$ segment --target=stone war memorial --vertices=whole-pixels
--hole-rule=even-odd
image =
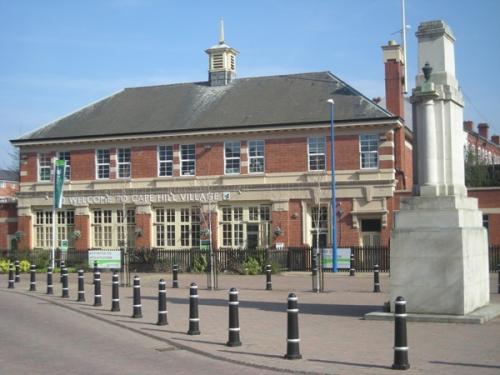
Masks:
[[[463,99],[455,73],[454,36],[449,26],[443,21],[429,21],[420,24],[416,35],[418,39],[418,65],[421,71],[416,78],[416,86],[411,96],[414,124],[414,168],[415,172],[413,196],[401,201],[401,210],[396,215],[394,229],[391,238],[391,311],[394,311],[394,300],[401,295],[407,300],[407,312],[413,314],[428,314],[462,316],[487,310],[499,310],[489,304],[488,246],[486,230],[482,227],[482,214],[475,198],[468,198],[464,182],[464,137],[462,129],[463,115]]]

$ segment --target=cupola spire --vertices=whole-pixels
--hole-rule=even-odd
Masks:
[[[221,18],[220,23],[220,30],[219,43],[220,45],[224,44],[224,23],[223,18]]]
[[[205,51],[209,56],[209,82],[211,86],[221,86],[226,85],[236,78],[236,59],[237,51],[225,43],[224,28],[224,23],[222,17],[220,21],[219,43],[209,48]]]

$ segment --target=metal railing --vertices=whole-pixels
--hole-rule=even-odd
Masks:
[[[214,249],[214,267],[217,272],[245,273],[245,269],[250,262],[258,263],[261,273],[267,264],[271,264],[276,271],[311,271],[312,249],[308,247],[291,247],[283,250],[267,249],[238,249],[226,248]],[[182,272],[206,272],[209,268],[209,252],[198,248],[184,249],[167,249],[154,248],[150,249],[128,249],[122,252],[122,262],[128,262],[130,272],[170,272],[174,264],[178,264]],[[372,247],[350,246],[341,246],[345,248],[349,247],[354,255],[354,267],[357,272],[372,272],[374,264],[378,264],[381,272],[388,272],[390,268],[390,248],[381,246]],[[26,260],[40,268],[45,268],[50,264],[51,251],[43,249],[35,249],[28,251],[0,250],[0,258],[14,260]],[[88,251],[82,250],[68,249],[67,252],[56,251],[56,265],[63,259],[69,267],[88,269]],[[491,273],[497,270],[497,266],[500,262],[500,245],[489,245],[489,269]],[[347,271],[340,268],[340,272]]]

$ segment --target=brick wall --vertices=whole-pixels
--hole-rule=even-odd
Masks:
[[[74,245],[76,250],[86,250],[91,247],[90,234],[90,215],[75,215],[75,230],[79,230],[81,234],[81,237],[75,240],[75,244]]]
[[[484,210],[484,214],[488,216],[488,236],[489,244],[494,245],[500,245],[500,186],[495,188],[477,188],[468,190],[468,196],[473,197],[478,199],[478,205],[480,210]]]
[[[19,185],[17,182],[4,181],[4,185],[3,188],[0,182],[0,197],[14,197],[18,191]]]
[[[18,249],[24,250],[25,249],[30,249],[31,247],[31,239],[32,235],[31,224],[31,216],[19,216],[18,219],[18,231],[22,231],[24,233],[24,237],[18,242]]]
[[[270,139],[265,140],[265,169],[267,173],[292,172],[308,172],[307,137],[298,138]],[[218,175],[224,175],[224,155],[223,142],[217,142],[205,143],[201,142],[196,144],[196,172],[197,176]],[[131,147],[132,178],[156,178],[158,172],[157,145]],[[337,169],[346,170],[356,170],[360,168],[359,153],[359,135],[341,135],[335,137],[335,160]],[[101,148],[97,145],[96,149],[70,150],[71,164],[71,180],[75,181],[96,179],[95,150]],[[23,153],[23,161],[21,165],[21,170],[25,175],[20,177],[22,182],[37,182],[37,153]],[[115,179],[117,174],[116,148],[107,148],[110,152],[110,179]],[[174,156],[174,177],[179,176],[180,166],[179,144],[173,144]],[[327,169],[330,170],[330,139],[326,136],[326,159]],[[382,161],[380,167],[387,168],[392,167],[393,161]],[[248,162],[248,153],[242,153],[241,163]],[[393,151],[380,148],[380,154],[384,155]],[[241,141],[242,150],[247,150],[247,141]],[[241,174],[248,174],[248,168],[242,165]]]
[[[196,172],[198,176],[220,175],[224,175],[224,168],[223,143],[215,143],[203,144],[196,144]]]
[[[348,135],[346,136],[335,136],[335,168],[345,170],[355,170],[360,169],[359,148],[359,135]],[[330,146],[330,136],[327,139],[327,169],[331,170],[330,155],[331,151]],[[306,149],[306,159],[307,157],[307,147]]]
[[[71,151],[70,155],[71,161],[71,180],[91,180],[95,179],[96,174],[95,169],[95,149],[89,150],[77,150]]]
[[[143,213],[136,213],[135,217],[136,223],[136,227],[142,229],[142,236],[137,236],[135,240],[135,244],[136,248],[150,248],[152,243],[152,235],[151,231],[152,227],[152,221],[151,214]]]
[[[10,245],[8,242],[8,235],[14,235],[17,230],[17,214],[16,203],[4,203],[0,205],[0,249],[6,249],[10,247]]]
[[[265,169],[267,173],[280,172],[295,172],[308,171],[307,150],[307,138],[292,138],[290,139],[276,139],[266,140],[265,145]]]
[[[37,182],[37,153],[23,152],[20,156],[21,161],[20,164],[20,182]]]
[[[352,221],[353,217],[350,213],[352,210],[352,199],[337,199],[337,205],[341,204],[340,205],[341,209],[344,213],[340,216],[341,217],[337,216],[337,241],[340,246],[345,245],[359,245],[359,238],[360,234],[358,229],[354,229]],[[330,245],[331,240],[329,237],[328,242]]]
[[[140,147],[135,147],[131,148],[132,177],[133,178],[145,178],[157,175],[158,171],[157,156],[157,146],[142,146]]]

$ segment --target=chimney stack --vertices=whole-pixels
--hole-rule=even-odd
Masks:
[[[500,145],[500,137],[497,135],[493,135],[491,138],[491,142],[497,145],[497,146]]]
[[[489,125],[486,123],[479,123],[478,126],[478,131],[479,135],[487,140],[488,140],[488,131]]]
[[[404,68],[405,64],[403,51],[401,46],[397,44],[394,40],[390,40],[387,45],[382,46],[385,69],[385,85],[386,109],[400,118],[404,119]],[[405,168],[405,127],[403,126],[394,130],[395,162],[395,169],[399,172],[403,172]],[[397,185],[397,189],[406,189],[406,182],[407,176],[403,173],[398,173],[397,176],[398,181]]]
[[[391,112],[395,115],[404,118],[404,79],[405,81],[404,72],[404,55],[401,46],[397,44],[394,40],[390,40],[386,46],[382,46],[385,69],[385,84],[386,106],[387,110]]]
[[[464,121],[463,124],[464,130],[469,132],[473,132],[473,125],[474,125],[473,121]]]

